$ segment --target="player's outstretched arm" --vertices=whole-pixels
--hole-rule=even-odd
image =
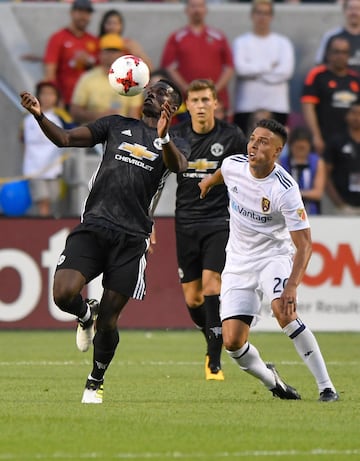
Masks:
[[[40,127],[44,133],[53,143],[59,147],[89,147],[94,144],[92,135],[89,129],[85,126],[79,127],[69,130],[65,130],[52,122],[42,113],[40,104],[37,98],[28,92],[25,91],[20,94],[22,106],[32,114],[38,122]]]
[[[198,185],[200,189],[200,198],[202,199],[205,197],[212,187],[223,183],[224,181],[221,171],[221,169],[217,169],[214,174],[210,175],[208,175],[201,180],[198,184]]]

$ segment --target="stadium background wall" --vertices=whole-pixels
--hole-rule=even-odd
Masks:
[[[74,318],[61,312],[54,304],[52,298],[52,280],[58,258],[63,248],[68,231],[78,223],[78,219],[66,219],[0,218],[0,329],[65,329],[74,328]],[[299,313],[314,331],[360,331],[360,218],[315,217],[311,219],[313,242],[313,255],[303,283],[299,290]],[[174,218],[158,217],[156,221],[157,241],[154,254],[148,256],[147,281],[148,293],[144,301],[130,301],[119,321],[120,328],[155,329],[174,329],[193,328],[184,303],[178,278],[175,248]],[[279,328],[269,312],[268,306],[264,303],[264,318],[255,328],[261,331],[275,331]],[[84,296],[100,298],[101,293],[101,280],[99,276],[84,292]]]
[[[24,89],[33,91],[35,83],[42,78],[42,63],[21,60],[21,55],[28,54],[42,56],[48,38],[55,31],[69,23],[69,4],[65,2],[4,2],[0,4],[0,15],[1,21],[0,36],[0,137],[2,144],[0,159],[1,176],[15,176],[21,171],[22,150],[18,138],[18,129],[23,115],[17,94]],[[274,20],[274,30],[286,35],[294,42],[296,54],[296,72],[291,84],[291,92],[292,110],[295,118],[299,111],[299,96],[304,76],[313,63],[316,50],[322,34],[327,30],[343,22],[340,2],[335,4],[276,4],[276,12]],[[97,35],[99,20],[106,9],[117,8],[125,15],[125,35],[137,39],[154,62],[156,68],[159,64],[161,53],[166,39],[171,32],[186,23],[183,3],[119,2],[96,4],[90,30]],[[218,4],[209,4],[208,23],[225,31],[230,43],[238,35],[249,29],[250,3],[230,2]]]

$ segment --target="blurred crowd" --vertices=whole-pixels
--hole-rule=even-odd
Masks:
[[[274,3],[284,3],[291,4],[306,3],[304,4],[314,3],[343,4],[345,0],[274,0]],[[184,0],[124,0],[130,2],[139,2],[162,3],[184,3]],[[208,4],[225,3],[251,3],[252,0],[208,0]],[[53,2],[54,0],[0,0],[4,2],[8,1],[35,2],[45,2],[49,1]],[[100,3],[109,3],[117,1],[115,0],[93,0],[93,4]],[[61,3],[71,3],[72,0],[55,0]]]
[[[207,78],[214,82],[218,97],[217,117],[238,125],[246,135],[260,118],[275,118],[289,129],[289,141],[279,161],[298,181],[309,214],[322,214],[321,204],[325,194],[339,214],[360,214],[360,0],[343,0],[342,5],[343,17],[337,28],[326,32],[319,44],[313,67],[308,70],[301,93],[301,113],[293,120],[289,94],[289,85],[294,75],[295,63],[294,45],[289,38],[273,29],[273,20],[276,13],[276,2],[269,0],[252,0],[249,29],[229,43],[224,32],[206,23],[207,9],[206,0],[187,0],[184,4],[184,25],[169,36],[164,45],[157,68],[146,53],[146,46],[124,32],[126,21],[118,7],[109,7],[100,20],[97,35],[90,33],[88,29],[97,1],[75,0],[69,4],[69,22],[47,39],[44,56],[25,55],[21,59],[43,62],[43,78],[36,87],[36,93],[47,112],[54,122],[64,126],[74,126],[89,122],[105,115],[116,114],[136,118],[141,118],[142,96],[128,97],[117,95],[108,84],[107,73],[112,62],[121,55],[133,54],[142,58],[151,70],[151,79],[167,78],[175,82],[185,95],[190,82],[198,78]],[[36,176],[29,182],[37,214],[44,216],[54,215],[61,189],[62,162],[57,161],[62,152],[45,139],[39,127],[27,115],[21,128],[21,139],[24,144],[24,173]],[[186,119],[188,114],[184,104],[178,111],[174,123]],[[298,1],[290,0],[285,3],[303,3]],[[228,92],[233,82],[233,95]]]

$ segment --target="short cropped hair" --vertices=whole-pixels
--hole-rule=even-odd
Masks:
[[[210,79],[196,79],[192,81],[191,81],[187,89],[186,95],[188,96],[190,92],[192,92],[204,90],[209,89],[213,95],[214,99],[217,99],[217,93],[214,82]]]
[[[287,140],[288,137],[286,128],[280,123],[277,121],[273,119],[261,119],[256,123],[255,127],[259,127],[264,128],[269,130],[276,135],[278,135],[282,140],[284,145],[286,144]]]
[[[177,85],[172,81],[168,79],[162,78],[158,81],[164,83],[171,87],[174,91],[174,102],[176,106],[180,107],[182,103],[183,100],[181,91]]]
[[[335,42],[339,40],[340,41],[347,43],[349,47],[349,54],[350,52],[350,44],[349,40],[345,37],[339,34],[334,34],[336,35],[331,36],[327,42],[325,52],[325,56],[327,56],[331,50],[332,47],[334,43]]]
[[[271,6],[271,13],[273,16],[274,12],[274,5],[272,0],[253,0],[252,2],[251,13],[255,13],[253,12],[255,11],[257,6],[263,4],[267,4]]]

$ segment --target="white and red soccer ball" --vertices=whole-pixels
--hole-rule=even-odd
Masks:
[[[150,78],[150,72],[146,63],[140,58],[133,55],[124,55],[115,60],[110,67],[108,76],[110,85],[119,94],[125,96],[134,96],[142,92],[148,83]]]

